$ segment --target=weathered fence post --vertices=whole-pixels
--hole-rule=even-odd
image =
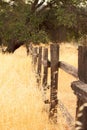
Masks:
[[[50,48],[51,58],[51,83],[50,98],[50,116],[49,114],[50,117],[53,121],[54,122],[56,123],[57,121],[57,107],[58,101],[57,97],[58,87],[58,71],[59,57],[59,45],[57,44],[51,44]]]
[[[31,42],[28,47],[27,54],[28,55],[32,55],[32,52],[33,46]]]
[[[33,58],[32,56],[34,70],[36,71],[36,67],[37,59],[37,47],[33,47],[33,56],[32,54]]]
[[[44,48],[43,53],[43,62],[42,60],[43,64],[43,78],[42,82],[43,90],[43,94],[44,102],[47,103],[46,94],[47,87],[47,83],[48,69],[48,48]]]
[[[87,46],[79,46],[78,55],[78,73],[79,79],[85,83],[87,83]]]
[[[79,96],[82,95],[77,93],[79,93],[78,90],[75,89],[77,87],[74,87],[74,82],[72,85],[72,89],[73,87],[76,95],[77,95],[77,101],[76,116],[76,126],[75,127],[80,129],[78,130],[87,130],[87,105],[84,105],[85,101],[84,102],[83,97]],[[79,80],[87,84],[87,46],[79,46],[78,53],[78,72]]]
[[[41,79],[41,71],[42,63],[41,65],[42,59],[42,47],[39,47],[38,59],[37,72],[37,81],[38,85],[40,85]]]
[[[78,51],[78,72],[79,80],[81,81],[74,81],[71,85],[72,89],[73,89],[75,94],[77,95],[77,101],[76,116],[76,122],[75,126],[76,130],[87,130],[87,100],[84,100],[84,95],[87,91],[87,87],[86,89],[87,83],[87,46],[79,46]]]

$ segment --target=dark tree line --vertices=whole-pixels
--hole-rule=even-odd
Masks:
[[[7,46],[7,51],[12,52],[14,52],[15,48],[19,47],[19,46],[25,44],[23,43],[28,44],[32,42],[36,44],[39,43],[47,43],[50,41],[54,42],[71,41],[72,39],[77,40],[78,40],[82,37],[86,36],[87,34],[87,1],[85,0],[47,0],[49,1],[43,0],[42,1],[36,0],[28,0],[27,2],[24,0],[11,0],[8,2],[3,1],[5,0],[0,0],[0,44],[2,44],[2,43]]]

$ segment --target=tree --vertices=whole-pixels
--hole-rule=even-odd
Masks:
[[[52,39],[52,40],[56,40],[57,38],[57,41],[62,40],[63,36],[65,35],[65,41],[68,38],[70,38],[70,41],[72,37],[73,38],[77,39],[82,36],[86,34],[87,34],[87,1],[85,0],[68,0],[70,1],[66,0],[51,0],[47,2],[44,0],[40,3],[38,5],[39,0],[34,0],[33,4],[32,5],[32,9],[35,14],[36,11],[37,15],[39,13],[41,14],[42,12],[47,10],[46,15],[48,17],[45,17],[44,22],[43,22],[46,28],[49,33],[52,33]],[[53,36],[53,35],[54,34],[59,34],[55,36]],[[60,34],[60,39],[59,37]],[[62,35],[62,38],[61,37]],[[54,38],[56,39],[53,39]]]
[[[85,0],[27,0],[29,1],[21,0],[11,0],[8,2],[1,0],[0,3],[0,37],[1,41],[7,45],[9,49],[8,50],[14,52],[11,50],[14,50],[14,47],[20,46],[21,44],[33,42],[34,43],[46,43],[50,41],[54,42],[58,42],[75,39],[79,39],[82,36],[87,35],[87,1]]]
[[[30,34],[29,30],[26,25],[25,23],[26,21],[27,12],[29,12],[28,9],[29,11],[29,6],[24,2],[20,0],[21,1],[15,2],[10,1],[9,3],[3,1],[0,3],[1,7],[0,15],[1,23],[0,30],[1,34],[0,35],[4,44],[8,46],[7,50],[10,52],[13,52],[17,46],[19,46],[23,44],[24,44],[24,42],[28,40]]]

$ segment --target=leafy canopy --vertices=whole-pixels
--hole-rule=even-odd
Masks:
[[[26,0],[28,1],[22,0],[10,0],[9,2],[3,1],[5,0],[0,0],[0,39],[6,44],[10,44],[9,41],[9,40],[13,39],[18,41],[30,42],[38,43],[42,42],[45,43],[51,41],[59,41],[60,39],[59,35],[61,34],[62,35],[61,39],[64,40],[70,40],[73,38],[77,39],[81,37],[82,36],[87,34],[87,1],[85,0],[40,0]],[[62,38],[65,36],[65,39]],[[58,36],[57,34],[58,32]]]

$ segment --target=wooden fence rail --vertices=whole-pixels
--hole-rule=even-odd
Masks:
[[[49,112],[49,117],[55,122],[57,122],[57,103],[60,106],[62,111],[64,110],[68,111],[64,108],[64,105],[59,100],[57,96],[58,96],[58,76],[59,68],[79,79],[78,81],[75,81],[71,83],[71,88],[73,89],[74,93],[77,97],[77,101],[76,116],[76,120],[75,129],[78,130],[87,130],[87,46],[79,46],[78,49],[78,69],[77,69],[71,65],[68,64],[63,61],[59,61],[59,45],[57,44],[51,44],[50,47],[50,62],[48,59],[48,49],[46,48],[39,47],[38,46],[39,50],[38,54],[36,54],[36,51],[31,54],[35,56],[34,57],[33,59],[35,60],[34,63],[37,64],[37,74],[39,75],[39,79],[37,80],[39,83],[40,85],[41,81],[41,77],[42,75],[42,87],[45,92],[48,85],[47,81],[48,75],[48,68],[50,67],[51,72],[51,76],[50,93],[50,101],[46,100],[43,102],[51,104],[50,105]],[[67,118],[69,122],[72,120],[73,120],[69,113],[67,111],[66,114],[64,115],[68,115]],[[41,66],[43,66],[43,74],[41,75]],[[38,59],[38,60],[35,59],[39,58]]]
[[[79,122],[80,123],[76,122],[76,126],[75,127],[80,129],[83,130],[87,130],[87,96],[86,98],[87,94],[87,46],[79,46],[78,51],[78,71],[79,81],[74,82],[71,84],[72,88],[73,89],[75,94],[76,94],[77,98],[77,103],[76,116],[76,120],[80,121]],[[81,124],[80,125],[80,126],[78,125]],[[79,114],[80,113],[82,114]],[[78,116],[79,115],[81,116]]]

